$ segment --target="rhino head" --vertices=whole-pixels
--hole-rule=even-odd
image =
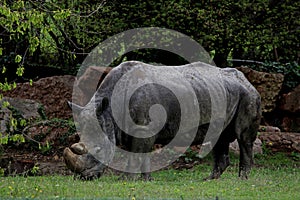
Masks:
[[[108,111],[109,109],[109,101],[107,97],[99,99],[97,104],[93,101],[82,107],[73,103],[69,102],[68,103],[72,110],[75,115],[76,115],[75,120],[77,126],[77,130],[79,130],[80,142],[73,144],[70,148],[68,147],[64,149],[63,156],[67,167],[82,179],[86,180],[90,180],[95,178],[99,178],[103,173],[105,169],[112,157],[114,152],[115,136],[115,132],[116,128],[112,119]]]

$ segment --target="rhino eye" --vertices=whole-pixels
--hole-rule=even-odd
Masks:
[[[102,150],[101,149],[100,147],[96,147],[95,150],[96,153],[98,153]]]
[[[108,129],[112,129],[113,128],[113,124],[110,122],[109,121],[106,125],[107,130]]]

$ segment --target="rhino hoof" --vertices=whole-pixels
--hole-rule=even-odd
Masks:
[[[249,172],[243,171],[242,170],[239,174],[240,179],[243,180],[248,180],[248,176]]]
[[[207,177],[202,180],[205,181],[212,180],[215,179],[219,179],[221,175],[221,173],[217,171],[213,171],[210,176]]]
[[[87,169],[80,174],[80,179],[85,180],[93,180],[98,178],[103,174],[104,170],[103,166],[98,164],[96,165],[90,169]]]
[[[77,143],[73,144],[70,148],[72,151],[73,152],[76,154],[80,155],[87,154],[88,152],[88,151],[85,146],[82,142]]]

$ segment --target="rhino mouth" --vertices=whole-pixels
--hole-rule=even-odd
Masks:
[[[74,143],[69,149],[68,147],[64,149],[63,156],[67,167],[73,172],[74,172],[76,177],[78,177],[83,180],[90,180],[98,178],[103,174],[105,167],[102,163],[97,160],[94,156],[90,154],[83,143]]]

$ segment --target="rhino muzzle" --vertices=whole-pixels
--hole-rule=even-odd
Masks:
[[[97,160],[94,156],[90,154],[83,143],[74,143],[69,149],[68,147],[64,149],[63,156],[67,167],[73,172],[81,179],[86,180],[91,180],[97,178],[98,178],[103,174],[105,167],[102,163]]]

